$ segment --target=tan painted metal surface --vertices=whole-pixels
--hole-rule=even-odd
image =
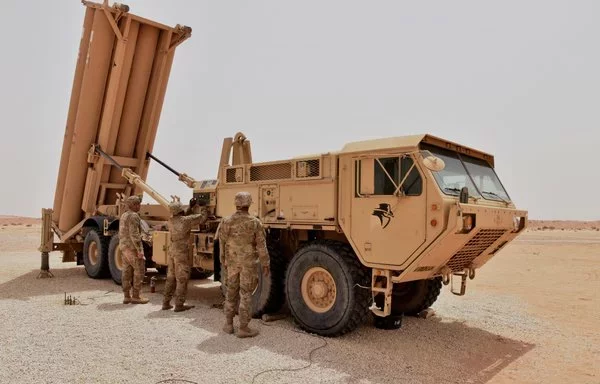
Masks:
[[[84,1],[86,7],[83,31],[73,85],[56,187],[53,220],[61,232],[69,231],[84,218],[93,214],[99,205],[111,205],[117,202],[117,193],[132,194],[134,187],[137,193],[141,193],[142,189],[128,185],[122,174],[103,158],[90,157],[88,153],[92,144],[98,144],[108,155],[116,155],[144,180],[147,176],[149,163],[146,159],[146,152],[152,151],[176,47],[191,35],[191,28],[179,26],[171,27],[131,14],[127,6],[102,4]]]

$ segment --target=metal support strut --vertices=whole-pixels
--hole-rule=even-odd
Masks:
[[[50,278],[55,276],[49,271],[49,254],[53,249],[53,239],[54,235],[52,231],[52,219],[53,209],[42,209],[42,220],[41,241],[39,249],[38,249],[41,253],[41,265],[40,272],[37,278]]]
[[[41,264],[40,273],[39,273],[37,278],[51,278],[55,276],[50,272],[49,267],[49,253],[47,252],[42,252],[41,255]]]
[[[178,179],[188,186],[190,188],[194,188],[195,184],[195,180],[187,175],[186,173],[181,173],[177,171],[150,153],[148,151],[146,154],[146,159],[150,158],[154,160],[171,172],[177,176],[178,176]]]

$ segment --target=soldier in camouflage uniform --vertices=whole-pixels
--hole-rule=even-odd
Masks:
[[[207,213],[203,208],[201,214],[191,214],[192,209],[197,203],[196,199],[191,199],[189,207],[185,212],[179,200],[170,204],[171,219],[169,219],[168,226],[170,233],[171,241],[168,254],[168,269],[163,301],[162,310],[168,310],[174,307],[169,303],[174,296],[175,298],[175,312],[185,311],[195,306],[185,305],[187,286],[191,271],[192,260],[189,250],[189,242],[192,226],[206,222],[208,217]]]
[[[145,260],[143,250],[141,235],[141,220],[138,213],[140,208],[141,197],[137,196],[130,196],[126,200],[127,211],[121,215],[119,226],[119,248],[121,253],[124,266],[122,274],[122,287],[124,295],[123,303],[144,304],[148,303],[148,299],[140,296],[141,287],[145,274]]]
[[[252,337],[257,335],[258,331],[248,327],[251,317],[252,310],[251,305],[251,295],[256,286],[258,277],[256,272],[257,262],[261,263],[264,276],[270,275],[270,262],[267,249],[264,229],[260,220],[250,215],[248,211],[249,207],[252,203],[251,195],[247,192],[239,192],[235,197],[236,213],[222,220],[217,231],[222,254],[221,259],[226,275],[226,284],[227,290],[224,308],[226,323],[223,328],[224,332],[231,334],[234,332],[233,325],[233,320],[235,313],[236,302],[239,295],[239,319],[240,325],[237,335],[239,337]]]

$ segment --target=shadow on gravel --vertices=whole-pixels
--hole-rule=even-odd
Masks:
[[[266,324],[254,318],[250,325],[259,329],[260,333],[256,338],[242,339],[226,334],[221,330],[224,320],[222,309],[212,307],[223,302],[219,284],[208,280],[189,280],[187,302],[196,306],[193,310],[178,313],[160,310],[163,298],[164,282],[160,277],[155,292],[151,294],[148,282],[153,273],[148,273],[142,289],[143,295],[150,299],[150,305],[156,308],[145,318],[186,318],[197,328],[219,335],[202,340],[197,349],[208,354],[224,355],[240,353],[252,348],[259,348],[297,360],[288,367],[277,368],[298,369],[307,366],[312,351],[312,363],[351,375],[350,382],[358,382],[363,379],[381,383],[415,382],[422,383],[485,383],[513,362],[533,349],[535,345],[510,339],[455,321],[444,321],[443,316],[426,319],[404,317],[402,328],[390,331],[376,329],[371,321],[353,332],[342,337],[325,339],[304,333],[289,318]],[[121,287],[109,279],[98,280],[89,278],[82,266],[52,270],[55,278],[37,280],[38,268],[0,285],[0,299],[26,300],[33,297],[78,292],[81,300],[91,299],[80,292],[97,291],[109,292],[114,301],[95,304],[98,310],[120,312],[133,307],[122,303]],[[262,373],[255,382],[260,383],[292,375],[292,372],[276,371]]]
[[[88,277],[82,265],[77,267],[70,268],[50,269],[54,276],[53,278],[37,278],[39,274],[39,268],[7,282],[0,284],[0,299],[26,300],[33,297],[49,295],[54,295],[67,293],[93,291],[106,291],[113,290],[117,292],[120,291],[120,286],[116,285],[112,280],[106,279],[96,280]]]
[[[510,364],[533,349],[534,345],[502,337],[477,328],[469,327],[459,322],[445,322],[436,317],[427,320],[405,316],[402,329],[386,331],[375,328],[370,321],[354,332],[338,338],[324,338],[303,332],[296,326],[291,318],[269,323],[254,319],[250,324],[261,331],[256,338],[244,339],[222,333],[223,317],[219,315],[219,321],[211,320],[202,316],[191,324],[219,334],[200,343],[197,349],[210,354],[235,354],[256,347],[299,360],[288,367],[278,367],[283,371],[266,372],[256,379],[256,383],[265,382],[293,375],[284,368],[296,370],[309,364],[309,356],[312,350],[312,363],[350,375],[349,382],[358,382],[363,379],[378,383],[416,382],[421,383],[486,383]]]

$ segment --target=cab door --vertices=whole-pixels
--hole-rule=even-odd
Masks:
[[[351,199],[351,236],[354,243],[367,263],[394,266],[401,266],[426,241],[426,186],[420,170],[413,157],[409,155],[386,156],[353,158],[353,181],[354,193]]]

